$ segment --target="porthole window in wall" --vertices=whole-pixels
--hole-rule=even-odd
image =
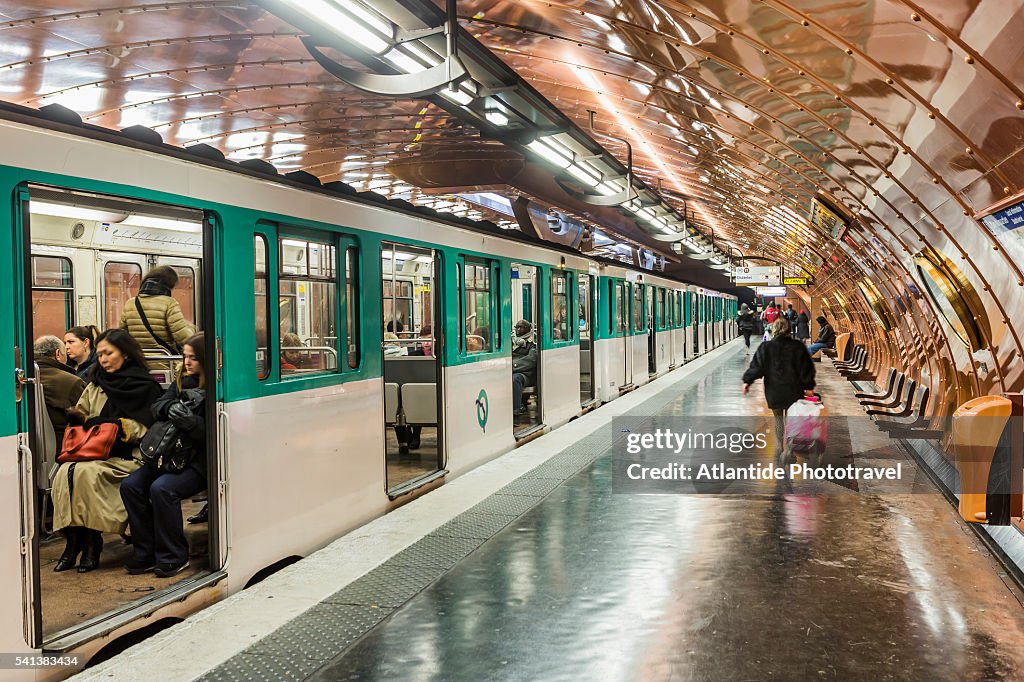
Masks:
[[[879,291],[871,281],[863,280],[856,284],[865,299],[877,322],[882,326],[885,331],[891,331],[893,325],[890,317],[889,310],[885,304]]]
[[[928,249],[917,254],[914,258],[918,273],[925,286],[926,292],[940,314],[962,343],[973,352],[984,347],[984,340],[979,322],[985,320],[984,309],[976,292],[961,270],[936,250]]]

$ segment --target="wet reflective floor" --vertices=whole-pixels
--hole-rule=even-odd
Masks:
[[[412,599],[313,677],[320,680],[582,680],[812,680],[995,680],[1024,678],[1024,614],[1018,593],[1003,570],[928,481],[915,483],[916,493],[855,492],[826,483],[805,490],[775,487],[744,495],[611,494],[611,456],[602,456]],[[687,385],[659,416],[763,414],[759,390],[745,397],[738,392],[745,359],[741,349],[698,380]],[[851,386],[823,364],[819,381],[833,414],[857,410]],[[843,436],[868,457],[895,458],[876,434],[854,434]]]

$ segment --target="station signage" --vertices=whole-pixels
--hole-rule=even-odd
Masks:
[[[778,286],[782,284],[782,266],[758,266],[756,267],[737,267],[734,271],[734,280],[735,284],[745,286]]]
[[[785,297],[787,293],[786,287],[782,286],[757,286],[755,290],[756,295],[764,297]]]
[[[840,240],[847,226],[847,222],[837,213],[820,200],[816,198],[812,200],[810,216],[810,220],[811,224],[819,228],[829,235],[833,239]]]
[[[785,277],[783,280],[783,284],[788,286],[795,285],[807,285],[808,281],[807,277]]]

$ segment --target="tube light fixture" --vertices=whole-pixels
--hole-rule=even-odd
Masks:
[[[600,174],[594,174],[597,172],[591,169],[591,165],[584,162],[571,164],[568,168],[568,173],[585,184],[590,187],[597,187],[601,182]]]
[[[538,139],[533,142],[529,143],[526,147],[547,161],[555,165],[561,169],[565,169],[572,165],[572,158],[565,155],[561,151],[550,145],[542,139]]]
[[[94,209],[72,205],[62,204],[31,200],[29,210],[31,214],[45,215],[49,216],[94,221],[104,223],[119,223],[125,219],[127,214]]]
[[[183,232],[198,233],[202,231],[203,227],[201,223],[177,220],[152,216],[131,214],[120,223],[121,226],[130,226]]]
[[[394,34],[393,25],[374,11],[361,3],[354,0],[283,0],[289,5],[313,21],[330,28],[340,37],[350,42],[355,42],[374,54],[380,55],[391,49]]]
[[[496,110],[488,110],[485,115],[486,119],[494,125],[502,127],[508,125],[509,119],[507,115],[500,111]]]

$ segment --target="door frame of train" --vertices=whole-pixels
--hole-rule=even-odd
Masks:
[[[599,401],[598,394],[597,377],[595,372],[598,334],[596,328],[599,323],[597,290],[599,285],[599,279],[596,269],[594,271],[578,272],[576,288],[578,297],[580,287],[586,277],[586,320],[589,331],[589,370],[591,379],[590,394],[586,400],[581,400],[581,408],[588,407]],[[582,357],[582,338],[578,345]],[[577,334],[579,334],[578,319],[573,323],[577,324]],[[582,301],[577,299],[577,309]]]
[[[418,254],[429,251],[431,259],[430,284],[432,349],[434,360],[437,453],[436,468],[431,472],[391,485],[388,478],[387,449],[387,425],[386,416],[382,415],[384,441],[383,456],[385,492],[391,501],[408,494],[446,474],[448,457],[445,439],[444,361],[443,302],[443,251],[430,245],[392,239],[381,239],[376,256],[382,264],[384,255],[390,246],[392,254],[392,303],[396,301],[394,254],[403,248]],[[384,351],[385,345],[383,338],[380,347],[380,396],[384,395],[386,380]],[[387,324],[382,312],[385,299],[383,289],[384,277],[381,271],[376,291],[381,308],[381,325]]]
[[[29,339],[32,326],[31,307],[26,303],[31,287],[31,256],[30,199],[28,186],[23,184],[16,189],[12,252],[13,281],[21,284],[12,288],[13,304],[15,312],[15,327],[16,379],[20,395],[16,394],[15,411],[17,423],[19,489],[19,508],[21,512],[20,547],[22,561],[24,634],[27,644],[33,648],[41,648],[43,643],[42,620],[42,594],[40,577],[38,520],[40,516],[40,501],[36,493],[36,453],[41,451],[35,431],[35,413],[41,387],[35,369],[33,341]]]
[[[60,180],[48,184],[26,179],[16,187],[12,248],[13,281],[22,283],[13,287],[16,347],[21,350],[20,368],[25,378],[22,386],[32,386],[16,405],[19,452],[20,493],[24,631],[26,643],[31,647],[63,651],[118,628],[204,587],[223,579],[229,555],[225,496],[227,492],[226,427],[222,429],[222,361],[220,334],[223,324],[215,302],[218,298],[211,284],[220,280],[214,276],[215,253],[224,253],[217,240],[222,231],[214,213],[195,207],[187,207],[202,213],[202,257],[197,274],[203,285],[197,320],[207,340],[206,369],[213,400],[207,400],[206,428],[208,465],[207,488],[211,518],[208,528],[209,568],[131,602],[109,608],[60,631],[47,634],[43,629],[43,595],[39,562],[41,505],[35,482],[40,450],[37,443],[35,407],[35,392],[41,389],[35,369],[32,309],[28,303],[32,289],[32,238],[30,204],[32,188],[50,186],[69,191],[80,189],[79,183]],[[152,201],[129,191],[120,192],[97,188],[90,191],[144,203]],[[102,325],[97,304],[97,326]]]

